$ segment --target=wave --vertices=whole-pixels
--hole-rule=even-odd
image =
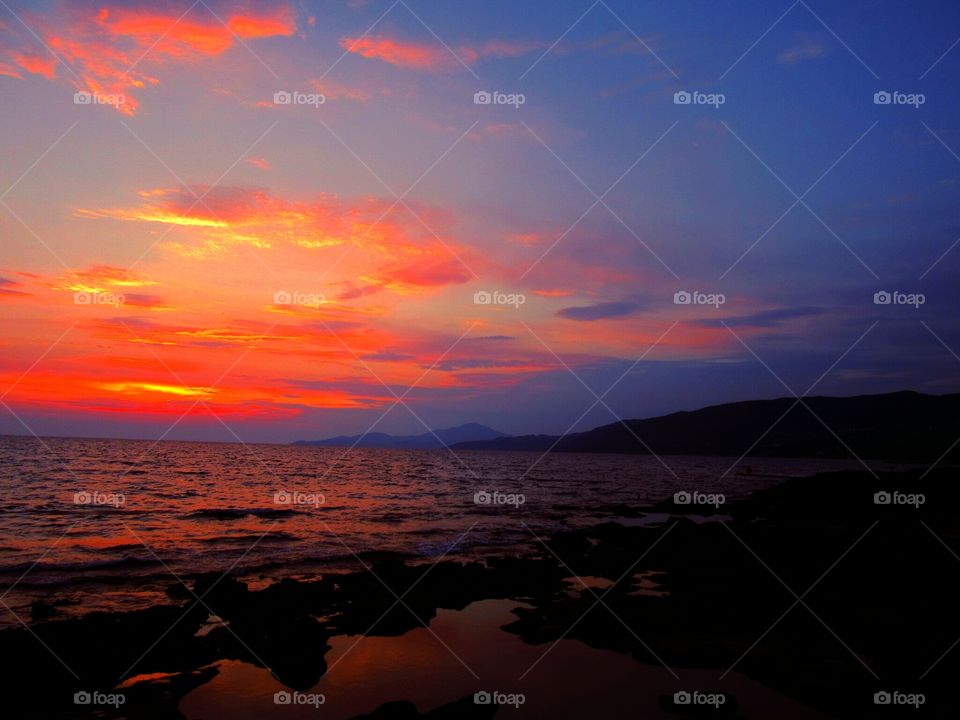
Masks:
[[[279,531],[264,533],[243,533],[228,535],[220,535],[199,540],[198,542],[205,544],[232,543],[251,543],[290,542],[299,542],[303,539],[293,534]]]
[[[10,565],[0,566],[0,574],[19,574],[31,569],[31,574],[42,572],[67,572],[80,573],[113,569],[126,569],[149,566],[162,565],[161,561],[152,557],[137,557],[127,556],[122,558],[84,562],[39,562],[35,563],[27,561]]]
[[[268,519],[292,517],[296,511],[288,508],[207,508],[188,513],[185,518],[196,520],[233,520],[251,516]]]

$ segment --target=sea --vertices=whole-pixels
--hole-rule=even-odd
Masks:
[[[654,504],[681,491],[723,495],[725,503],[790,477],[861,467],[858,461],[748,458],[735,465],[736,458],[432,450],[397,450],[257,444],[21,437],[1,436],[0,453],[0,627],[30,622],[37,602],[60,617],[100,610],[133,610],[168,601],[167,588],[204,572],[231,573],[256,588],[284,577],[307,579],[327,573],[361,570],[384,552],[401,553],[412,563],[524,553],[555,531],[607,522],[664,522],[665,514],[638,515],[633,509]]]

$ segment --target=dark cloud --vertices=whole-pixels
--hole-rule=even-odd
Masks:
[[[558,310],[557,315],[564,318],[577,321],[592,321],[629,315],[639,310],[641,306],[637,302],[621,301],[614,301],[585,306],[574,306]]]
[[[22,284],[6,278],[0,277],[0,295],[17,296],[25,296],[29,294],[16,289],[14,288],[22,287]]]
[[[817,316],[824,313],[823,308],[809,307],[780,308],[746,315],[721,318],[708,318],[693,320],[692,324],[702,327],[752,327],[763,328],[776,327],[785,321],[800,318]]]
[[[406,361],[414,359],[415,355],[391,352],[379,352],[377,353],[370,353],[362,356],[363,360],[394,362]]]

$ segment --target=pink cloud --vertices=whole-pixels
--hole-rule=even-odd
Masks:
[[[539,43],[515,43],[503,41],[494,41],[480,45],[466,45],[455,48],[453,53],[440,43],[425,43],[406,41],[383,36],[356,38],[344,37],[339,43],[345,50],[369,59],[377,59],[402,68],[440,72],[455,70],[461,66],[460,61],[471,65],[484,58],[511,57],[521,56],[543,45]]]
[[[113,106],[126,115],[136,114],[140,104],[134,95],[147,86],[157,84],[160,79],[149,73],[172,63],[190,62],[204,56],[218,56],[235,46],[238,40],[293,35],[297,28],[292,5],[282,3],[272,6],[215,8],[210,10],[201,5],[193,6],[181,1],[160,7],[101,4],[95,7],[62,3],[42,16],[29,17],[27,21],[50,51],[36,49],[37,40],[24,30],[7,26],[0,29],[0,74],[21,78],[25,72],[54,81],[58,75],[70,82],[76,90],[124,96],[124,101]],[[58,74],[58,57],[67,67]]]
[[[265,171],[270,170],[271,167],[269,162],[266,158],[258,157],[248,157],[245,162],[261,170]]]

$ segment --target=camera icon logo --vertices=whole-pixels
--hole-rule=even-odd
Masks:
[[[681,305],[688,305],[692,303],[692,295],[687,291],[677,291],[674,295],[674,304]]]
[[[274,694],[273,698],[274,704],[281,705],[288,705],[292,703],[292,696],[290,692],[286,691],[279,691]]]
[[[892,96],[890,92],[884,91],[879,91],[874,94],[873,98],[874,104],[879,105],[888,105],[892,103]]]
[[[293,504],[294,499],[293,494],[287,491],[279,491],[274,494],[274,503],[280,505],[289,505]]]
[[[474,293],[474,304],[481,305],[488,305],[492,304],[492,300],[493,298],[491,293],[487,291],[478,291]]]
[[[273,300],[274,305],[288,305],[292,304],[293,300],[292,294],[287,291],[279,291],[274,294]]]
[[[674,494],[674,503],[678,505],[688,505],[692,502],[692,497],[690,493],[686,491],[679,491]]]
[[[78,91],[74,93],[74,104],[81,105],[85,105],[92,104],[93,97],[91,93],[87,91]]]
[[[92,697],[90,693],[86,691],[79,691],[74,694],[73,699],[74,703],[78,705],[88,705],[92,703]]]
[[[488,705],[492,704],[492,697],[490,693],[486,691],[479,691],[473,695],[474,703],[478,705]]]
[[[892,694],[886,691],[880,691],[874,694],[874,704],[879,705],[888,705],[892,703]]]
[[[679,91],[674,93],[673,100],[675,105],[688,105],[692,103],[692,96],[690,92],[686,91]]]
[[[479,105],[488,105],[492,104],[492,94],[487,91],[479,91],[474,94],[474,104]]]
[[[275,105],[290,105],[292,102],[292,93],[285,91],[279,91],[275,93],[274,92],[273,101]]]
[[[675,705],[687,705],[691,704],[692,700],[691,694],[687,691],[680,691],[675,693],[674,692],[673,700]]]
[[[74,504],[90,504],[93,499],[91,493],[84,491],[81,491],[74,493]]]
[[[879,305],[887,305],[891,304],[892,300],[892,296],[890,292],[886,291],[878,291],[873,295],[874,304]]]
[[[91,303],[91,295],[89,292],[79,291],[74,293],[74,304],[82,305],[86,305]]]
[[[473,497],[475,504],[480,505],[487,505],[491,504],[492,500],[492,494],[488,491],[482,490],[475,493]]]
[[[888,505],[892,503],[892,494],[886,491],[880,491],[874,494],[874,504],[879,505]]]

